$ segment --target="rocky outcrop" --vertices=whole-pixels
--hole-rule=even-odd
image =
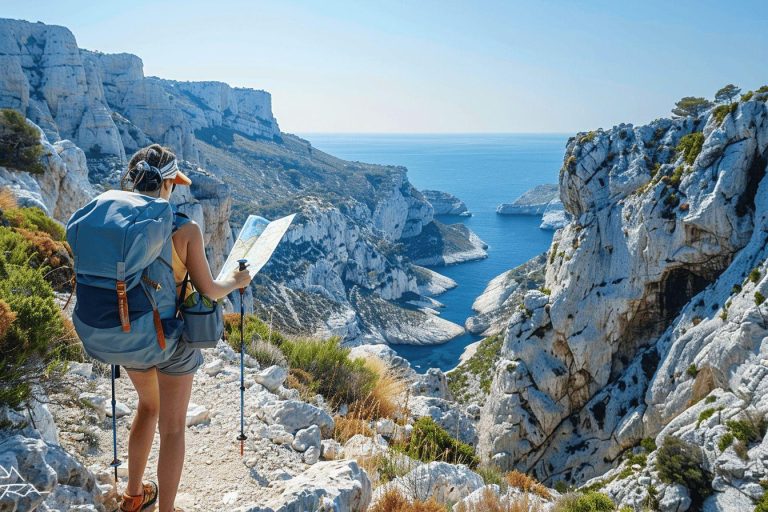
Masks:
[[[424,227],[419,234],[404,241],[406,253],[413,263],[420,265],[426,265],[435,266],[448,265],[486,258],[488,246],[472,231],[462,223],[450,224],[444,224],[436,220]]]
[[[521,305],[525,293],[529,290],[543,287],[546,261],[546,255],[539,255],[525,263],[494,278],[489,282],[482,294],[477,297],[473,303],[472,308],[476,314],[468,318],[465,323],[465,327],[470,333],[486,336],[491,336],[499,333],[505,329],[513,313]]]
[[[322,199],[309,197],[297,201],[296,208],[299,214],[258,281],[262,286],[256,308],[264,308],[262,314],[267,319],[271,314],[280,329],[292,332],[310,332],[319,336],[340,335],[350,344],[387,342],[392,343],[427,344],[443,342],[461,334],[464,330],[459,326],[429,313],[400,305],[399,301],[416,298],[434,281],[441,282],[437,274],[425,273],[405,263],[388,237],[403,235],[400,231],[390,232],[383,238],[367,224],[358,222],[354,216],[370,219],[365,210],[349,215]]]
[[[427,201],[432,205],[435,215],[448,215],[471,216],[465,203],[457,197],[447,192],[432,190],[422,190],[421,192]]]
[[[526,192],[512,203],[504,203],[498,206],[496,212],[501,215],[525,215],[542,216],[541,229],[554,230],[564,227],[570,219],[560,200],[558,184],[542,184]]]
[[[504,203],[498,206],[496,212],[502,215],[533,215],[538,216],[543,214],[551,201],[555,200],[558,196],[558,185],[554,184],[541,184],[528,191],[511,203]]]
[[[542,215],[542,222],[540,226],[541,229],[550,230],[556,230],[565,226],[569,221],[568,215],[565,210],[561,201],[557,198],[548,203]]]
[[[366,510],[371,500],[371,483],[366,473],[353,461],[330,461],[317,463],[299,477],[290,480],[280,496],[270,501],[264,506],[259,505],[241,510],[245,512],[302,512],[310,510],[332,510],[342,512],[362,512]]]
[[[8,188],[13,192],[21,206],[32,206],[40,208],[48,215],[62,222],[66,222],[72,213],[96,195],[96,191],[89,181],[85,155],[82,150],[69,141],[65,140],[50,144],[41,130],[40,139],[43,150],[42,162],[44,173],[36,174],[0,167],[0,188]]]
[[[390,489],[396,489],[404,496],[411,500],[420,500],[425,501],[432,497],[439,503],[449,504],[458,502],[483,486],[483,479],[464,465],[454,465],[443,462],[431,462],[416,467],[403,476],[399,476],[390,482],[379,487],[374,491],[373,504]]]
[[[279,128],[271,110],[271,98],[268,92],[249,89],[233,88],[220,82],[180,82],[144,77],[142,61],[130,53],[110,55],[79,49],[72,33],[63,27],[0,18],[0,64],[5,71],[0,84],[0,107],[17,109],[41,127],[51,141],[70,139],[96,161],[111,156],[124,163],[127,155],[151,141],[172,147],[181,158],[200,164],[195,136],[214,137],[217,130],[227,129],[252,137],[272,138],[279,135]]]
[[[609,469],[623,451],[672,423],[691,403],[717,386],[741,395],[747,392],[737,377],[744,371],[753,379],[752,390],[762,381],[750,368],[761,355],[760,341],[768,334],[760,309],[766,253],[764,232],[768,211],[765,174],[768,151],[768,113],[764,93],[738,104],[722,118],[711,115],[696,123],[693,119],[659,120],[647,126],[620,125],[608,131],[591,132],[569,140],[560,179],[561,200],[573,220],[554,236],[544,283],[551,295],[529,290],[524,299],[524,309],[512,317],[480,426],[480,454],[504,467],[530,471],[544,481],[582,482]]]

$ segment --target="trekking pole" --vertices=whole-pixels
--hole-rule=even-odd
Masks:
[[[240,442],[240,453],[242,458],[244,451],[244,442],[247,438],[244,433],[244,393],[245,389],[244,382],[244,348],[245,344],[244,331],[244,288],[240,288],[240,334],[241,338],[240,357],[240,434],[237,438]],[[246,260],[241,258],[238,262],[240,271],[246,270]]]
[[[118,466],[120,466],[121,462],[117,457],[116,421],[116,409],[115,386],[115,379],[119,377],[119,366],[111,365],[111,396],[112,418],[113,448],[113,460],[110,465],[114,468],[115,483],[117,484],[118,476]]]

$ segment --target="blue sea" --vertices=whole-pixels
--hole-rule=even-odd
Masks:
[[[303,134],[316,147],[339,158],[374,163],[407,166],[409,179],[417,189],[435,189],[452,193],[464,201],[473,215],[469,217],[448,217],[439,219],[447,223],[463,222],[489,245],[487,259],[432,269],[455,280],[459,284],[456,288],[435,298],[446,306],[441,311],[441,316],[463,326],[467,317],[472,315],[471,305],[492,278],[547,250],[554,233],[538,229],[540,218],[524,216],[501,216],[494,213],[498,204],[512,201],[538,184],[556,183],[568,135],[542,134],[445,134],[435,135]],[[481,338],[467,334],[440,345],[425,346],[393,345],[394,349],[422,373],[432,366],[447,370],[456,366],[465,347]]]

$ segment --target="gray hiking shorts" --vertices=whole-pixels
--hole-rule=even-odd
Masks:
[[[181,376],[195,373],[198,368],[203,364],[204,360],[201,349],[191,348],[186,342],[179,340],[173,354],[168,360],[164,362],[149,368],[125,368],[126,370],[144,372],[154,368],[164,374],[174,376]]]

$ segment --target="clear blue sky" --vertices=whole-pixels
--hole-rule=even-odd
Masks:
[[[180,80],[219,80],[238,86],[266,89],[272,93],[274,110],[284,132],[571,132],[611,126],[620,122],[643,123],[668,114],[673,102],[685,95],[712,96],[717,87],[732,82],[748,90],[768,82],[768,10],[765,2],[753,1],[500,1],[415,0],[411,1],[245,1],[231,0],[143,1],[14,1],[0,0],[0,16],[64,25],[73,31],[81,47],[108,52],[131,52],[144,60],[145,74]]]

